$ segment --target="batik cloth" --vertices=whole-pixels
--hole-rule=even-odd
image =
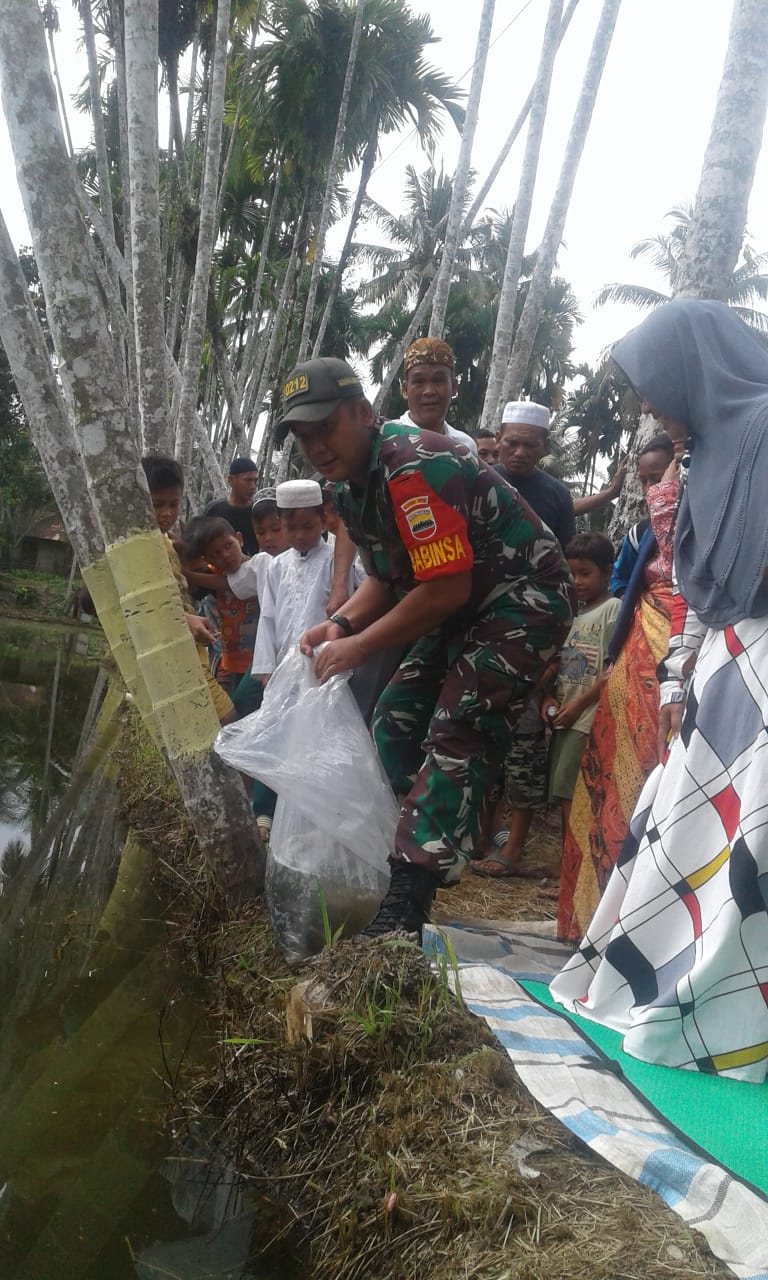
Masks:
[[[558,908],[558,936],[562,941],[580,942],[615,864],[642,786],[657,762],[659,692],[656,669],[668,650],[672,597],[671,534],[678,494],[678,483],[666,481],[648,489],[647,502],[657,546],[653,562],[644,567],[645,588],[639,596],[626,637],[598,702],[575,788],[564,844]]]
[[[403,807],[396,835],[394,856],[426,867],[447,883],[458,878],[473,849],[483,793],[491,770],[499,766],[512,731],[542,669],[567,634],[573,603],[568,571],[553,535],[498,475],[437,434],[388,423],[374,434],[366,486],[337,486],[337,504],[367,571],[389,584],[399,599],[421,582],[456,573],[470,573],[469,601],[434,631],[416,641],[379,700],[373,717],[374,738],[385,768]]]
[[[657,741],[659,694],[656,669],[667,651],[672,588],[659,586],[643,593],[636,608],[633,625],[599,699],[577,779],[564,844],[557,919],[559,940],[577,942],[581,939],[612,873],[642,786],[658,760]]]
[[[643,790],[615,870],[579,950],[551,985],[552,994],[567,1007],[624,1033],[624,1050],[642,1060],[762,1082],[768,1070],[768,741],[768,618],[748,619],[704,635],[687,698],[680,737],[673,743],[666,765],[658,767]]]

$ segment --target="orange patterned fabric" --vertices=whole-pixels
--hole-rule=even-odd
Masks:
[[[656,668],[667,652],[672,598],[671,588],[657,583],[640,597],[629,634],[599,700],[577,782],[564,844],[557,924],[559,939],[578,943],[582,938],[613,870],[642,786],[657,761],[656,744],[659,698]]]

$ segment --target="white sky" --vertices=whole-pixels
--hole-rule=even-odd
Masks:
[[[577,335],[576,357],[593,363],[604,346],[638,322],[638,312],[628,307],[592,308],[592,296],[602,284],[618,280],[660,285],[642,262],[631,262],[628,249],[639,239],[662,232],[667,210],[694,200],[724,59],[731,9],[730,0],[624,0],[572,199],[558,270],[571,282],[586,318]],[[532,84],[548,0],[497,0],[492,47],[488,62],[472,166],[483,180]],[[581,0],[558,56],[527,250],[535,248],[545,220],[602,0]],[[414,10],[429,13],[438,41],[427,52],[428,59],[468,86],[482,0],[412,0]],[[406,130],[405,139],[387,139],[370,185],[371,196],[395,212],[400,208],[405,164],[425,167],[427,162]],[[0,205],[17,244],[28,240],[4,124],[0,119]],[[748,224],[756,250],[768,249],[768,155],[764,146],[753,190]],[[66,89],[70,92],[84,75],[84,58],[75,51],[73,7],[63,0],[59,9],[63,28],[58,54]],[[524,139],[520,137],[487,202],[493,208],[513,205]],[[435,157],[451,172],[460,143],[450,122]],[[71,119],[76,145],[86,143],[80,116]],[[371,227],[365,237],[375,239],[377,234]]]

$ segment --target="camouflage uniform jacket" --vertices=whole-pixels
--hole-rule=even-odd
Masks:
[[[500,604],[531,603],[531,593],[538,597],[539,608],[548,598],[555,613],[567,617],[570,595],[568,570],[555,537],[511,486],[493,470],[473,459],[467,450],[434,433],[390,422],[374,430],[366,486],[336,485],[336,505],[357,547],[366,572],[390,584],[400,599],[420,581],[471,570],[471,592],[468,602],[443,625],[454,627]]]

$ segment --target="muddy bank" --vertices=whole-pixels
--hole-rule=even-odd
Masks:
[[[433,974],[420,950],[403,943],[334,944],[297,974],[286,970],[259,902],[235,919],[225,917],[209,890],[206,874],[170,783],[131,712],[127,714],[119,754],[123,812],[149,846],[169,890],[176,939],[191,966],[206,977],[218,1054],[213,1068],[182,1075],[173,1103],[174,1125],[214,1135],[216,1146],[253,1190],[280,1199],[308,1256],[312,1275],[329,1280],[452,1280],[459,1275],[485,1280],[657,1280],[726,1277],[729,1273],[658,1199],[591,1154],[528,1096],[489,1031],[450,994],[450,969]],[[443,894],[442,908],[453,910],[457,899]]]

